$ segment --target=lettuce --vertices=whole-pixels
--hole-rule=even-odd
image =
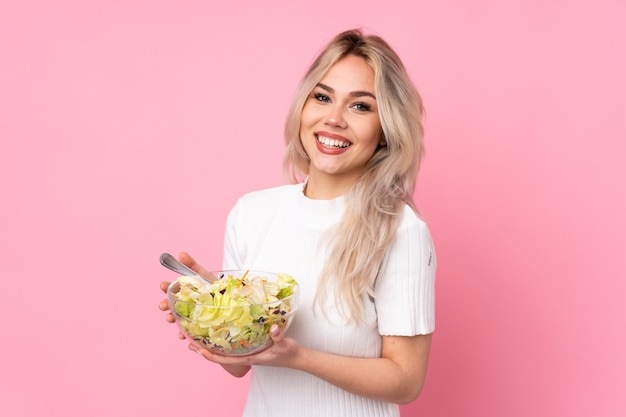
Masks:
[[[182,276],[178,278],[179,289],[174,294],[174,313],[178,316],[180,327],[200,345],[224,354],[242,354],[271,343],[269,329],[273,323],[285,328],[288,317],[295,309],[297,300],[294,296],[297,284],[293,277],[283,273],[278,274],[276,281],[269,281],[263,276],[249,276],[247,272],[241,277],[229,275],[210,283],[197,276],[193,277]]]

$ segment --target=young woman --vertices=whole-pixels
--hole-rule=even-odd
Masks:
[[[206,359],[219,364],[235,376],[242,376],[252,369],[250,388],[244,416],[287,416],[399,416],[399,406],[417,399],[424,384],[434,323],[435,252],[429,231],[413,205],[413,191],[423,149],[422,103],[398,56],[383,39],[354,30],[337,35],[316,59],[298,87],[287,118],[285,133],[287,146],[283,167],[292,184],[246,194],[238,201],[227,219],[223,269],[249,269],[285,272],[295,277],[301,287],[300,306],[292,326],[284,335],[276,325],[271,329],[274,345],[259,354],[242,357],[226,357],[189,345]],[[185,252],[179,259],[197,271],[204,270]],[[167,302],[161,302],[160,308],[167,311]]]

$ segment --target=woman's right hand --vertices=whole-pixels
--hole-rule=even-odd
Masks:
[[[205,276],[209,276],[208,271],[194,260],[187,252],[183,252],[179,254],[179,261],[196,272],[200,275]],[[169,311],[169,307],[168,300],[164,298],[159,304],[159,309],[163,311]],[[174,315],[170,311],[166,316],[166,321],[170,323],[175,323]],[[170,283],[170,282],[161,282],[160,287],[165,294]],[[181,333],[179,333],[179,339],[185,339],[185,336]]]
[[[169,306],[168,301],[167,299],[163,299],[159,304],[159,309],[163,311],[169,311]],[[170,284],[170,282],[161,282],[160,285],[161,290],[165,293],[167,292],[167,289]],[[170,323],[174,323],[175,319],[172,313],[168,312],[166,316],[166,321]]]

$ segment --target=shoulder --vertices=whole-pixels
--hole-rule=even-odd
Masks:
[[[427,223],[422,216],[415,212],[410,206],[406,205],[403,214],[402,220],[398,228],[397,234],[391,247],[396,251],[412,257],[419,253],[421,257],[427,260],[426,265],[436,267],[435,247],[431,233]]]
[[[427,224],[423,217],[414,211],[409,205],[405,205],[404,209],[402,213],[402,219],[399,226],[398,231],[400,233],[405,232],[411,230],[415,232],[416,231],[425,236],[430,236],[430,232]]]

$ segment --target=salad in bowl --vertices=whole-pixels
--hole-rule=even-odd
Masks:
[[[196,345],[218,354],[229,356],[241,356],[260,352],[273,344],[269,330],[274,323],[284,330],[289,327],[297,310],[299,297],[298,285],[294,278],[286,274],[245,270],[233,270],[229,271],[216,271],[211,274],[219,279],[209,281],[199,276],[181,276],[169,285],[167,292],[169,306],[182,333]]]

